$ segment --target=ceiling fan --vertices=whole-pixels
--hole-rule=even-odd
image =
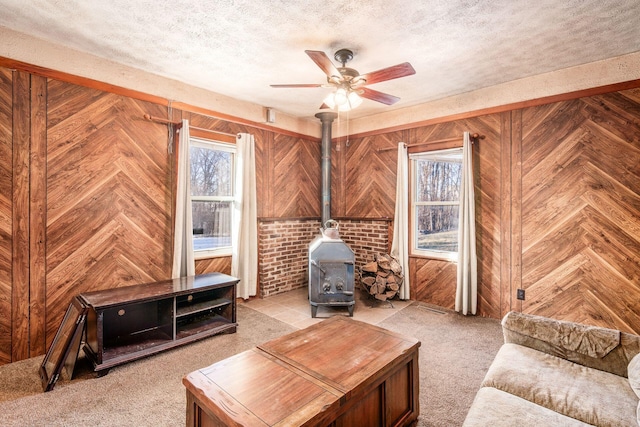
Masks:
[[[388,105],[392,105],[401,99],[398,97],[371,89],[365,86],[415,74],[414,68],[407,62],[361,75],[355,69],[346,67],[346,63],[353,59],[353,52],[348,49],[339,49],[334,56],[335,60],[341,63],[342,67],[336,67],[323,51],[305,50],[306,54],[320,67],[327,77],[327,84],[275,84],[270,86],[276,88],[299,88],[322,87],[336,87],[335,91],[326,98],[320,108],[337,108],[342,111],[347,111],[354,108],[362,102],[362,97]]]

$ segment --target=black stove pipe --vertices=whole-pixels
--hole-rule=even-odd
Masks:
[[[321,166],[322,178],[322,209],[321,226],[324,227],[326,222],[331,218],[331,138],[332,122],[337,116],[337,114],[332,112],[322,112],[317,114],[314,116],[321,120],[322,126],[322,144],[321,148],[322,154],[322,162]]]

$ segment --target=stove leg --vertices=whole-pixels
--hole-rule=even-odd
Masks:
[[[316,318],[317,312],[318,307],[313,305],[311,305],[311,314],[312,318]]]
[[[351,306],[348,306],[349,317],[353,317],[354,307],[354,305],[349,305]]]

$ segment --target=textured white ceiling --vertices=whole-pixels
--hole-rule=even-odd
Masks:
[[[299,83],[326,83],[324,74],[305,53],[305,49],[324,51],[331,59],[338,48],[351,48],[356,55],[348,65],[362,74],[407,61],[416,69],[416,75],[369,86],[373,89],[400,97],[401,101],[391,107],[368,100],[349,115],[354,118],[414,105],[534,75],[640,51],[640,0],[367,0],[333,1],[239,0],[0,0],[0,25],[8,28],[149,72],[304,118],[313,117],[329,88],[275,89],[270,84]]]

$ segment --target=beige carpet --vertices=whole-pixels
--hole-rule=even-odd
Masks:
[[[99,378],[92,373],[84,360],[79,361],[75,380],[58,382],[54,390],[47,393],[42,392],[38,371],[42,356],[0,367],[0,424],[4,426],[183,426],[185,422],[185,389],[180,380],[185,374],[255,346],[260,343],[296,330],[292,326],[253,310],[243,305],[238,306],[238,331],[234,334],[216,336],[202,341],[112,369],[109,374]],[[463,316],[453,313],[438,314],[422,304],[414,303],[384,321],[380,326],[417,338],[422,342],[420,353],[420,393],[421,413],[418,426],[455,426],[461,424],[489,365],[502,342],[501,326],[497,320]]]

